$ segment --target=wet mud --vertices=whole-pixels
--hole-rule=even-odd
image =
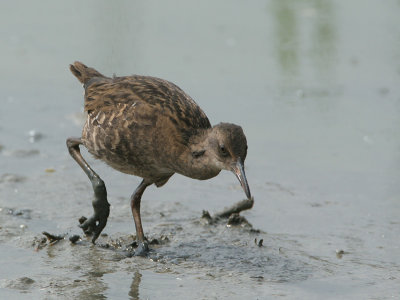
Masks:
[[[181,296],[186,295],[188,286],[194,284],[198,281],[205,285],[210,282],[231,286],[242,284],[258,286],[264,282],[277,283],[302,281],[311,276],[313,268],[306,258],[285,253],[282,249],[294,249],[295,243],[267,233],[252,226],[245,216],[235,213],[228,218],[208,218],[198,212],[185,211],[187,207],[178,202],[169,203],[167,207],[160,202],[154,210],[144,206],[143,217],[148,228],[146,233],[150,246],[150,251],[147,257],[136,257],[131,255],[136,247],[135,236],[126,231],[134,231],[133,222],[128,211],[113,209],[105,231],[93,246],[90,236],[86,236],[79,227],[76,216],[70,218],[71,214],[79,213],[80,207],[90,210],[90,184],[83,189],[88,199],[82,202],[79,196],[71,206],[72,210],[64,209],[62,215],[60,210],[51,205],[43,211],[39,206],[32,208],[2,207],[0,211],[0,245],[24,250],[26,256],[38,264],[38,268],[25,268],[16,261],[13,265],[20,270],[14,275],[10,274],[0,282],[1,287],[7,289],[12,296],[14,291],[39,296],[59,295],[63,297],[87,297],[91,292],[93,297],[98,296],[107,289],[104,281],[107,276],[120,276],[121,272],[130,275],[129,294],[143,294],[139,279],[148,276],[149,272],[163,275],[163,279],[174,284],[182,280]],[[50,176],[45,174],[33,179],[29,178],[24,183],[7,181],[2,183],[2,190],[12,193],[14,188],[22,184],[35,189],[37,184],[44,186],[59,186],[65,180],[58,173]],[[41,274],[42,269],[57,268],[48,275]],[[46,197],[38,196],[32,200],[46,202]],[[69,192],[65,190],[60,197],[68,197]],[[118,204],[118,200],[111,198],[111,203]],[[26,272],[24,276],[17,277],[19,272]],[[208,297],[208,293],[204,292],[202,297]],[[120,223],[116,231],[115,222]],[[122,224],[120,216],[124,216]]]
[[[194,202],[192,198],[182,201],[197,185],[182,187],[177,179],[178,187],[168,190],[169,197],[159,189],[151,189],[143,202],[143,217],[146,235],[150,245],[150,251],[147,257],[131,256],[136,247],[133,221],[130,213],[127,188],[110,188],[111,214],[105,230],[94,245],[78,226],[78,216],[91,210],[92,189],[84,176],[70,180],[70,174],[75,171],[73,165],[69,168],[55,167],[59,170],[53,173],[41,172],[35,176],[3,175],[0,184],[4,204],[0,209],[0,247],[3,255],[0,285],[6,295],[12,296],[43,297],[79,298],[126,297],[141,299],[149,296],[162,298],[162,293],[155,292],[152,287],[161,285],[161,289],[175,288],[171,297],[188,298],[193,288],[201,288],[201,298],[238,297],[245,294],[255,298],[273,295],[310,295],[309,291],[323,287],[322,295],[327,291],[333,292],[344,284],[339,278],[346,278],[348,272],[357,270],[352,281],[359,282],[361,274],[368,272],[374,276],[388,276],[385,286],[390,288],[397,278],[398,267],[388,261],[375,261],[370,250],[366,250],[362,236],[352,236],[335,231],[319,237],[315,230],[307,234],[297,232],[281,233],[275,228],[290,223],[290,217],[275,221],[267,209],[257,218],[252,209],[234,213],[224,218],[218,217],[224,205],[208,203],[211,213],[204,210],[206,204]],[[292,198],[301,199],[299,188],[281,187],[271,190],[271,184],[263,185],[273,199],[279,197],[282,205],[288,209]],[[336,210],[341,199],[320,201],[312,197],[305,197],[301,208],[320,213],[327,209]],[[267,221],[271,232],[252,224]],[[117,183],[118,174],[106,179],[106,183]],[[95,167],[103,172],[108,169],[97,162]],[[73,190],[64,184],[68,179],[72,182]],[[264,200],[254,200],[255,207]],[[26,202],[26,196],[30,195],[30,202]],[[382,245],[382,252],[389,246]],[[213,194],[219,188],[212,187]],[[294,207],[288,213],[300,208]],[[40,190],[53,191],[45,193]],[[239,190],[235,194],[240,197]]]

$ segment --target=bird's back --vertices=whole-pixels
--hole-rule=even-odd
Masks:
[[[199,130],[210,128],[211,124],[203,111],[191,98],[176,85],[168,81],[153,77],[135,75],[131,76],[110,78],[103,75],[94,69],[88,67],[76,61],[71,67],[72,73],[84,84],[85,92],[85,100],[84,107],[87,114],[87,118],[82,135],[82,140],[89,151],[96,157],[105,161],[114,168],[123,172],[140,176],[144,178],[158,178],[170,176],[174,173],[173,163],[187,147],[191,136]]]

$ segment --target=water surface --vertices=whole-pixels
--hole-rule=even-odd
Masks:
[[[21,299],[58,298],[107,299],[263,299],[270,298],[301,299],[384,299],[398,297],[400,277],[400,210],[399,165],[400,137],[398,129],[400,118],[400,3],[396,1],[270,1],[243,2],[237,1],[147,1],[104,1],[34,2],[26,1],[2,2],[0,6],[1,69],[0,100],[0,296]],[[150,258],[126,258],[121,252],[90,245],[86,240],[74,246],[66,240],[39,250],[37,246],[43,230],[59,234],[81,234],[76,219],[91,212],[91,187],[85,175],[69,155],[64,143],[67,137],[80,135],[82,116],[82,88],[67,68],[74,60],[80,60],[108,75],[143,74],[165,78],[176,83],[198,102],[214,124],[222,121],[240,124],[247,135],[249,150],[246,162],[247,177],[256,202],[253,209],[242,213],[258,232],[246,228],[208,225],[200,218],[203,208],[215,213],[243,198],[243,192],[232,174],[224,172],[214,179],[202,182],[176,175],[161,190],[151,186],[143,196],[143,223],[146,235],[152,237],[168,236],[169,242],[155,247]],[[118,173],[81,151],[106,183],[112,208],[108,224],[98,243],[129,237],[135,231],[127,200],[141,179]],[[263,247],[255,246],[255,238],[264,240]]]

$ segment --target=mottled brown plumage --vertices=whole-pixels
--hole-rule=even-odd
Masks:
[[[212,127],[206,115],[196,103],[183,91],[173,83],[159,78],[138,75],[109,78],[79,62],[75,62],[70,68],[72,72],[84,86],[85,92],[84,110],[88,112],[81,139],[68,139],[67,144],[71,154],[84,170],[92,182],[94,190],[104,190],[103,195],[99,192],[93,204],[95,211],[94,216],[81,225],[85,231],[94,233],[93,242],[107,223],[108,211],[105,184],[83,159],[79,152],[79,145],[83,144],[93,156],[104,161],[113,168],[122,172],[142,177],[143,181],[131,198],[131,204],[139,241],[144,242],[140,218],[140,201],[141,195],[147,186],[153,183],[161,187],[175,173],[198,179],[207,179],[217,176],[222,169],[232,170],[236,175],[249,198],[250,194],[243,167],[247,152],[247,142],[241,127],[233,124],[221,123]],[[98,216],[104,210],[105,219]]]

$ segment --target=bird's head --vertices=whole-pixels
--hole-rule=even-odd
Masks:
[[[246,177],[244,167],[244,163],[247,153],[247,141],[245,136],[241,127],[237,125],[228,123],[221,123],[214,126],[209,134],[208,140],[207,155],[214,166],[221,170],[228,170],[233,172],[238,179],[248,199],[252,198],[251,197],[250,191]]]

